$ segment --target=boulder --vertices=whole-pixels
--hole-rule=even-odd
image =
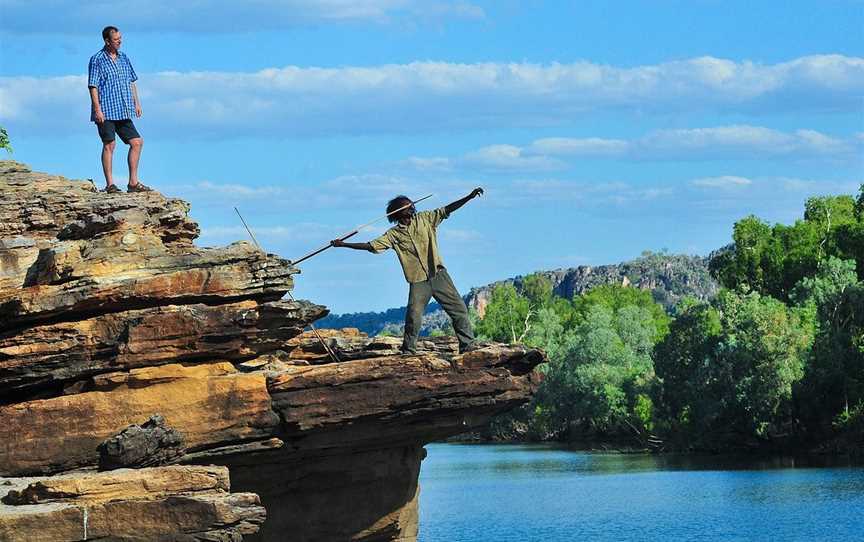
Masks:
[[[150,467],[168,464],[181,457],[185,454],[184,439],[180,432],[166,424],[164,417],[157,413],[152,416],[142,425],[131,425],[99,445],[99,470],[109,470],[121,468]]]
[[[237,541],[257,531],[267,515],[256,494],[230,492],[228,469],[221,467],[173,466],[131,470],[125,469],[103,473],[84,472],[39,479],[6,479],[6,486],[0,485],[0,495],[4,504],[0,506],[0,540],[12,542],[60,542],[86,540],[117,540],[140,541],[150,540]]]

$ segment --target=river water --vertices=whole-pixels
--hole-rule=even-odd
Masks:
[[[842,460],[824,461],[778,458],[766,460],[720,457],[662,456],[580,452],[542,445],[494,445],[428,444],[428,457],[423,461],[420,478],[420,542],[494,541],[734,541],[864,541],[864,469]]]

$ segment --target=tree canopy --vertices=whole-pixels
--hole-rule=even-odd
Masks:
[[[733,245],[716,253],[709,268],[723,287],[714,298],[706,301],[683,297],[668,314],[649,291],[617,285],[599,285],[569,300],[556,297],[548,280],[538,275],[525,278],[519,287],[507,285],[494,289],[478,330],[489,339],[523,342],[546,350],[549,361],[544,368],[545,377],[526,418],[533,434],[568,439],[626,439],[650,446],[716,450],[795,443],[800,446],[821,446],[830,441],[832,449],[860,449],[860,435],[864,433],[864,222],[864,184],[857,195],[818,196],[805,201],[803,217],[792,224],[770,224],[754,216],[743,217],[733,227]]]

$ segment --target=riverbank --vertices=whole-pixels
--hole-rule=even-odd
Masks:
[[[585,435],[578,438],[560,439],[553,435],[539,433],[518,416],[505,415],[494,419],[484,428],[452,437],[445,442],[457,444],[517,444],[558,446],[575,451],[635,454],[639,453],[701,455],[741,454],[764,457],[777,456],[821,456],[848,457],[856,461],[864,462],[864,432],[847,431],[829,438],[805,441],[789,439],[767,440],[761,441],[751,438],[738,440],[736,446],[729,445],[730,440],[726,438],[724,447],[698,447],[687,441],[674,439],[664,440],[652,436],[649,444],[646,438],[599,438],[595,435]]]

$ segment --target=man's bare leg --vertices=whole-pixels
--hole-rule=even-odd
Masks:
[[[113,184],[112,164],[113,158],[113,154],[115,147],[115,141],[111,141],[110,143],[103,143],[103,147],[101,155],[101,160],[106,183],[106,188]]]
[[[138,184],[138,165],[143,145],[143,139],[139,137],[129,140],[129,146],[130,146],[127,158],[129,173],[129,178],[128,185],[133,186]]]

